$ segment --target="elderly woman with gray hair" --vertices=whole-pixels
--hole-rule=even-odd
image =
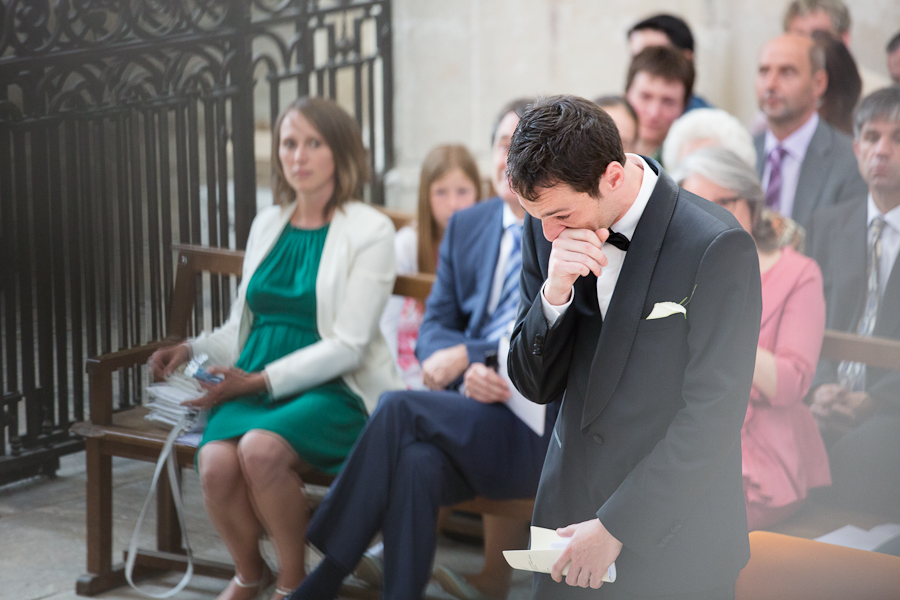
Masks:
[[[676,171],[682,160],[695,151],[704,147],[725,147],[749,165],[751,169],[755,169],[757,156],[752,136],[739,120],[724,110],[713,108],[702,108],[689,111],[674,121],[670,128],[662,147],[662,159],[664,167],[670,172]]]
[[[682,187],[729,210],[755,240],[759,256],[762,285],[762,315],[757,355],[749,404],[742,430],[742,460],[744,491],[750,530],[765,528],[787,517],[799,508],[811,488],[830,485],[831,481],[826,451],[813,416],[803,401],[814,376],[825,327],[825,305],[821,272],[815,261],[799,253],[792,245],[802,238],[793,222],[765,208],[764,195],[755,171],[730,151],[720,148],[703,148],[689,155],[683,160],[674,176]]]

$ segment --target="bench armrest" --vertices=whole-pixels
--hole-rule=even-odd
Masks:
[[[111,425],[113,411],[112,374],[120,369],[132,367],[145,363],[154,352],[161,348],[175,344],[181,341],[177,339],[165,339],[158,341],[90,358],[86,362],[86,370],[88,374],[89,384],[90,422],[95,425]]]

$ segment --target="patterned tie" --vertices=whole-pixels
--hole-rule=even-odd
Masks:
[[[868,252],[868,282],[865,309],[858,326],[858,335],[868,337],[872,335],[876,321],[880,296],[879,271],[882,248],[881,234],[887,222],[879,215],[871,223],[869,227]],[[842,361],[838,367],[838,380],[847,391],[865,391],[865,363],[857,362]]]
[[[787,152],[782,146],[778,145],[769,153],[768,160],[770,167],[770,173],[766,193],[766,206],[777,211],[780,211],[780,199],[782,184],[782,173],[781,168],[783,159]]]
[[[522,225],[514,223],[509,226],[508,230],[512,237],[512,246],[506,262],[504,279],[497,306],[492,313],[489,320],[482,330],[482,337],[489,341],[499,340],[507,331],[510,323],[516,316],[519,300],[519,281],[522,263],[521,251]]]

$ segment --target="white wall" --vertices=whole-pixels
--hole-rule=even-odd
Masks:
[[[489,135],[496,113],[507,100],[524,95],[571,93],[589,97],[622,91],[628,63],[625,35],[631,25],[642,18],[663,11],[683,16],[691,25],[696,39],[697,93],[749,123],[756,110],[753,82],[757,54],[764,41],[780,33],[784,0],[634,0],[629,2],[601,0],[393,0],[396,169],[388,177],[388,205],[412,210],[420,165],[427,151],[437,144],[455,142],[466,144],[476,155],[485,171],[489,162]],[[852,49],[859,64],[885,74],[884,45],[900,27],[900,3],[896,0],[852,0]]]

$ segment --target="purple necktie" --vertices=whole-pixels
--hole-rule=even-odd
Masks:
[[[782,184],[782,173],[781,169],[782,161],[787,152],[782,146],[778,145],[769,153],[768,160],[770,167],[770,171],[768,183],[766,191],[766,206],[780,212],[780,199]]]

